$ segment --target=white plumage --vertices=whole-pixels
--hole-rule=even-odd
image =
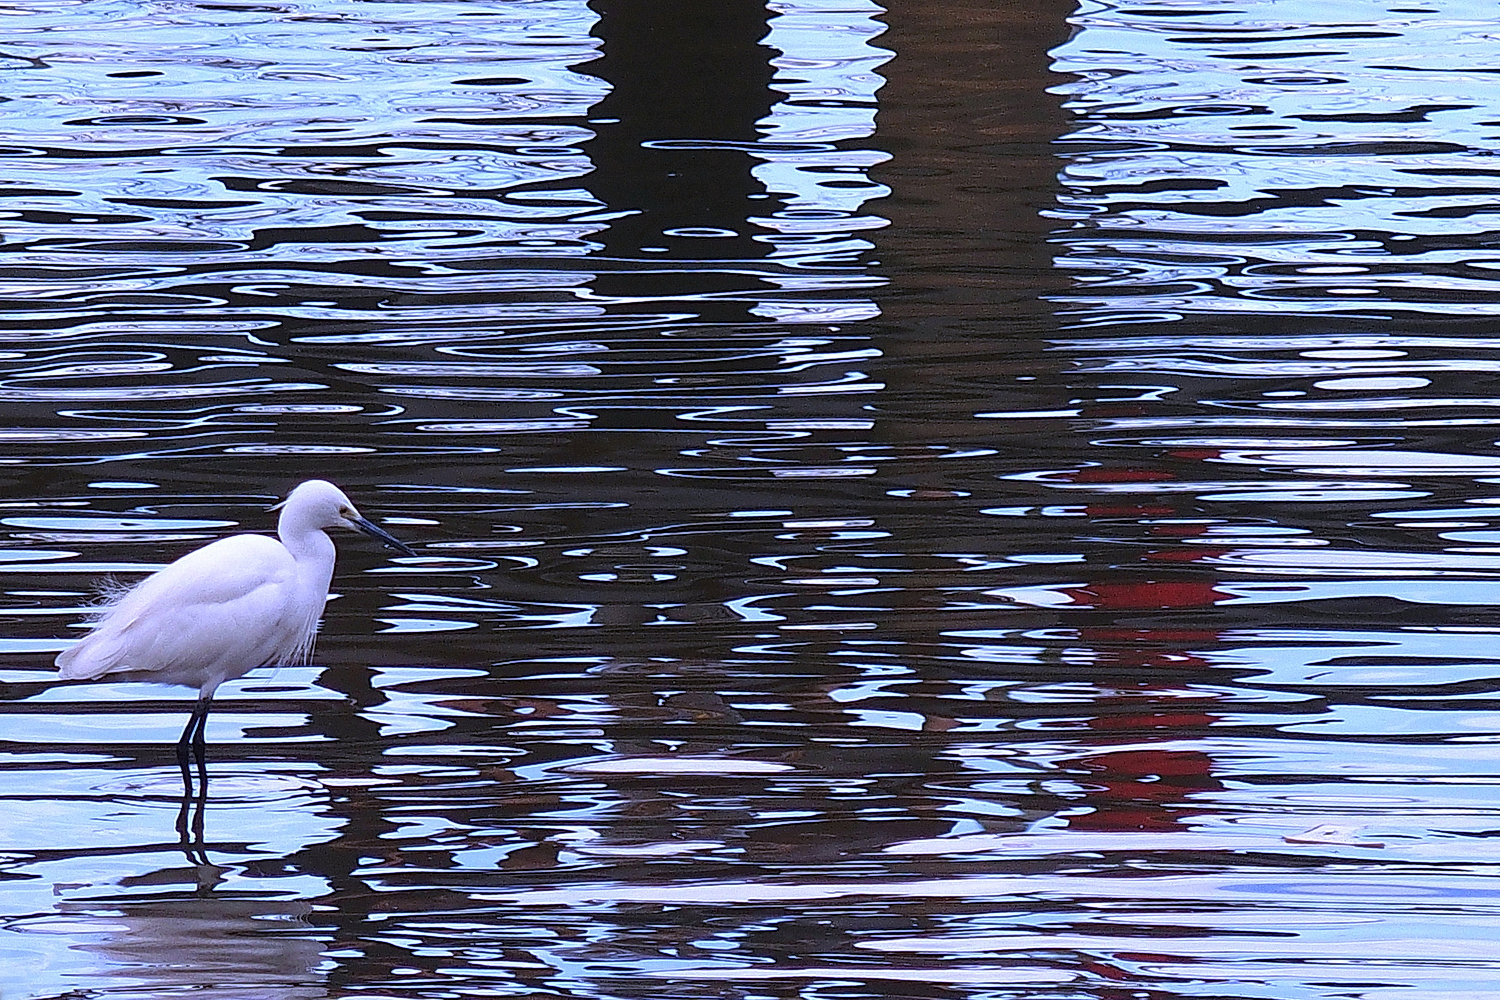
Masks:
[[[61,680],[91,680],[103,677],[196,687],[200,696],[178,744],[178,755],[186,778],[189,746],[196,751],[201,774],[204,764],[204,726],[213,694],[222,683],[260,666],[303,663],[310,655],[334,568],[335,545],[323,529],[342,526],[365,532],[411,556],[412,550],[359,515],[345,494],[327,481],[315,480],[299,484],[281,506],[276,539],[260,534],[242,534],[218,540],[185,555],[116,598],[97,615],[93,631],[56,658]]]

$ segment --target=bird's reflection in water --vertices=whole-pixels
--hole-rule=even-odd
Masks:
[[[208,778],[204,764],[199,761],[199,779],[195,787],[185,763],[182,770],[182,795],[175,825],[180,844],[189,863],[193,865],[210,866],[204,839],[204,827],[208,788]]]
[[[310,787],[293,777],[244,772],[219,774],[215,815],[206,818],[210,790],[207,781],[183,779],[180,788],[165,769],[145,781],[132,776],[129,796],[122,787],[110,793],[136,815],[151,816],[147,840],[110,851],[97,881],[64,884],[54,910],[69,938],[68,951],[90,959],[58,967],[57,975],[90,995],[165,997],[189,992],[222,1000],[303,999],[329,996],[324,980],[333,964],[325,955],[332,932],[315,922],[317,894],[296,897],[281,879],[284,859],[307,843],[289,836],[285,818],[259,826],[266,814],[290,808]],[[269,833],[277,846],[258,840],[253,849],[235,838]],[[225,827],[216,838],[205,837],[205,828]],[[175,812],[175,844],[167,829]],[[236,819],[235,804],[246,806],[245,814]]]
[[[166,996],[191,990],[222,1000],[311,1000],[329,995],[320,976],[324,947],[304,920],[313,908],[307,901],[220,896],[208,890],[219,876],[199,865],[189,869],[164,869],[127,880],[132,889],[162,888],[149,895],[66,901],[57,908],[80,922],[77,949],[93,953],[105,968],[91,973],[89,987],[98,988],[100,975],[116,978],[141,992],[133,995]],[[185,882],[194,886],[185,891],[168,888]],[[99,934],[88,934],[88,924],[97,924]]]

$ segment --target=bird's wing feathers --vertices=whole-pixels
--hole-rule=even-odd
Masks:
[[[298,600],[295,559],[274,539],[259,535],[240,535],[224,539],[187,554],[137,585],[102,612],[93,631],[56,659],[63,679],[90,679],[117,672],[148,672],[166,683],[190,683],[198,687],[206,673],[232,677],[263,664],[308,652],[321,601],[309,616],[306,600]]]

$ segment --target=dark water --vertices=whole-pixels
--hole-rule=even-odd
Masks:
[[[1470,998],[1498,992],[1500,752],[1500,381],[1500,169],[1495,168],[1500,19],[1488,5],[931,3],[886,10],[864,0],[692,3],[116,2],[13,4],[0,37],[0,654],[0,997],[16,998],[1267,998]],[[127,580],[223,533],[272,528],[271,502],[310,476],[328,477],[422,554],[407,559],[346,537],[315,666],[261,670],[223,688],[210,725],[212,786],[201,844],[179,843],[180,782],[171,749],[193,693],[117,683],[49,688],[52,666],[107,576]]]

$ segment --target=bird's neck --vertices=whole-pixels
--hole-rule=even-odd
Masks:
[[[326,561],[331,566],[335,553],[334,543],[322,529],[306,529],[294,531],[285,530],[285,526],[280,526],[278,532],[278,537],[283,545],[298,562],[309,561],[319,562]]]

